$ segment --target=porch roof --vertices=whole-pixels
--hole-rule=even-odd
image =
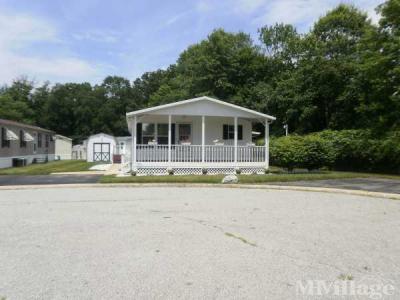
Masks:
[[[240,117],[258,119],[267,119],[272,121],[276,119],[275,117],[236,105],[209,97],[205,96],[195,98],[157,106],[126,113],[127,120],[134,116],[151,114],[158,115],[191,115],[202,116],[200,115],[209,116],[225,116]]]

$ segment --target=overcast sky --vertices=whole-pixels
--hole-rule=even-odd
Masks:
[[[192,44],[204,39],[214,28],[223,28],[228,31],[243,31],[257,38],[257,29],[264,25],[269,25],[279,22],[294,24],[301,32],[305,32],[318,17],[341,2],[352,3],[367,12],[374,22],[378,19],[373,9],[383,0],[359,0],[349,1],[327,0],[179,0],[41,0],[0,0],[0,84],[11,82],[14,78],[25,75],[39,83],[48,80],[52,82],[78,82],[87,81],[93,83],[101,82],[106,75],[120,75],[132,80],[139,76],[144,72],[166,67],[175,62],[180,52]]]

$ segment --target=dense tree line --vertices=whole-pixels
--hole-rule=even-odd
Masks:
[[[381,16],[379,24],[372,24],[365,13],[352,6],[340,5],[319,19],[307,33],[300,35],[292,25],[278,24],[259,28],[259,42],[253,42],[247,33],[227,33],[222,29],[215,30],[204,40],[187,48],[168,69],[146,73],[132,82],[124,78],[114,76],[105,78],[103,83],[94,86],[88,83],[45,84],[37,88],[27,78],[21,78],[0,89],[0,117],[36,124],[72,137],[78,141],[90,134],[101,131],[118,135],[127,134],[125,112],[202,95],[211,96],[276,116],[277,120],[272,127],[272,133],[279,135],[283,133],[282,124],[287,122],[291,131],[301,134],[330,129],[334,130],[368,128],[377,134],[390,130],[397,130],[400,126],[400,0],[389,0],[376,8]]]

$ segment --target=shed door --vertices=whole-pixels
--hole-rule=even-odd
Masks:
[[[93,146],[93,157],[94,161],[100,161],[109,162],[110,160],[110,143],[94,143]]]

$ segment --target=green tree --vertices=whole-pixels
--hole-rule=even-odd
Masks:
[[[17,79],[12,82],[11,86],[7,86],[3,87],[0,91],[0,118],[9,119],[17,121],[24,122],[29,124],[34,123],[35,119],[35,114],[31,104],[31,94],[34,86],[32,81],[29,81],[26,77],[22,77]]]
[[[254,46],[250,36],[244,33],[228,33],[221,29],[219,29],[210,34],[207,39],[190,47],[181,54],[177,62],[176,71],[182,78],[189,96],[211,95],[221,99],[229,100],[235,97],[237,104],[242,104],[242,98],[238,97],[241,90],[256,83],[260,78],[264,58],[259,51],[258,47]]]
[[[378,7],[377,9],[381,16],[378,29],[370,31],[362,46],[362,63],[359,69],[357,80],[353,89],[361,103],[357,109],[360,113],[366,126],[383,132],[389,129],[395,129],[400,127],[400,27],[399,23],[400,15],[400,0],[389,0]]]
[[[110,76],[106,78],[100,86],[95,87],[96,97],[101,99],[101,105],[98,111],[98,119],[102,122],[96,126],[99,130],[110,134],[119,135],[123,135],[127,134],[126,117],[127,107],[134,107],[132,88],[128,79],[116,76]]]
[[[279,119],[289,123],[289,127],[300,133],[316,131],[328,128],[341,129],[362,125],[357,123],[357,108],[359,101],[358,97],[351,93],[348,87],[354,80],[357,74],[361,56],[359,50],[360,43],[372,27],[366,15],[352,6],[339,5],[317,21],[309,33],[300,38],[291,28],[280,25],[264,31],[263,39],[268,47],[272,47],[275,59],[295,62],[282,71],[274,81],[274,98],[272,107],[277,110],[270,113],[276,114]]]
[[[10,95],[4,94],[0,94],[0,119],[6,119],[29,123],[31,121],[30,116],[33,115],[33,111],[30,108],[26,102],[13,100]]]

